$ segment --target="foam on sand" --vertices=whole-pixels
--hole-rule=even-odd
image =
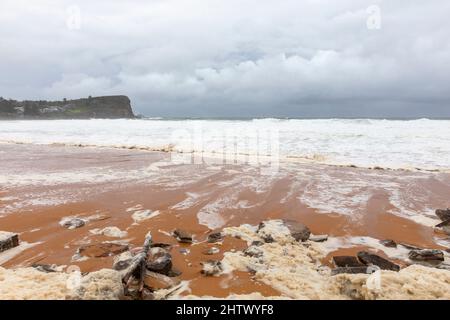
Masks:
[[[123,288],[119,272],[109,269],[104,269],[89,274],[80,278],[79,284],[74,286],[70,278],[75,275],[72,273],[56,272],[46,273],[32,268],[5,269],[0,266],[0,300],[26,300],[30,299],[37,300],[53,300],[74,299],[97,300],[108,300],[119,299],[123,293]]]
[[[387,271],[382,271],[377,275],[379,280],[373,285],[374,275],[364,274],[343,274],[332,276],[329,269],[321,265],[320,259],[324,258],[328,251],[326,244],[311,242],[297,242],[289,235],[284,232],[278,234],[277,230],[282,230],[279,220],[264,222],[267,227],[266,232],[274,231],[273,237],[276,242],[253,246],[252,254],[248,255],[243,252],[226,252],[222,262],[229,270],[250,271],[255,274],[255,279],[273,287],[285,297],[295,299],[450,299],[450,271],[416,265],[409,266],[399,272]],[[249,243],[262,240],[255,227],[244,225],[239,227],[225,228],[224,233],[231,236],[239,237]]]

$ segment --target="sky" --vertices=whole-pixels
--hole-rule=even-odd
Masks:
[[[149,116],[188,117],[450,117],[450,1],[444,0],[329,0],[164,0],[130,1],[0,0],[0,96],[19,100],[58,99],[121,94],[129,96],[135,112]]]

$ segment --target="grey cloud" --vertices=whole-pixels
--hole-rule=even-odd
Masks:
[[[137,111],[146,115],[161,116],[280,116],[316,116],[425,117],[450,116],[450,99],[447,88],[450,78],[450,23],[446,15],[450,8],[450,2],[442,0],[420,1],[347,0],[337,1],[312,0],[306,1],[169,0],[149,1],[56,1],[44,0],[39,2],[3,0],[0,6],[0,96],[21,99],[71,98],[90,95],[125,94],[130,96]],[[367,9],[371,4],[381,7],[381,30],[370,30],[366,27]],[[67,28],[68,7],[77,5],[81,11],[81,27],[78,31]]]

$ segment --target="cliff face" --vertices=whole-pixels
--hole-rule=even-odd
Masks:
[[[52,101],[23,101],[7,100],[0,98],[0,119],[79,119],[102,118],[112,119],[123,118],[136,118],[131,108],[130,99],[126,96],[105,96],[103,97],[92,97],[74,100]]]

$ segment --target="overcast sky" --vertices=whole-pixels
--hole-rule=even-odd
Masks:
[[[122,1],[0,0],[0,96],[17,99],[56,99],[119,94],[128,95],[136,112],[151,116],[276,116],[281,117],[310,116],[376,116],[380,117],[395,116],[450,116],[450,1],[446,0],[333,0],[172,0]]]

